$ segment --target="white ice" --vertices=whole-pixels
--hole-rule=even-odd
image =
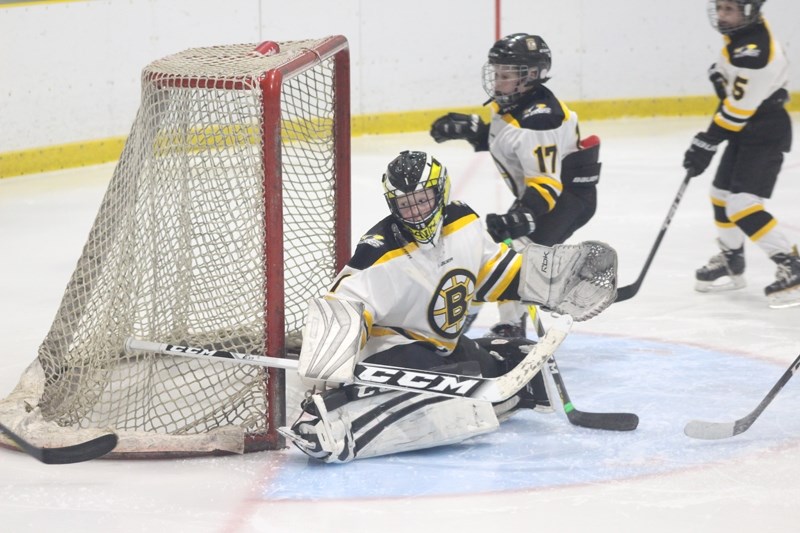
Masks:
[[[521,413],[494,433],[457,446],[341,465],[315,465],[294,449],[220,458],[150,461],[103,460],[66,466],[45,466],[20,453],[0,449],[0,531],[152,531],[231,532],[282,531],[418,531],[769,532],[797,531],[800,517],[800,379],[790,382],[746,434],[720,441],[696,441],[683,436],[682,427],[691,419],[733,421],[753,409],[800,351],[800,308],[770,310],[762,291],[774,278],[774,266],[755,245],[747,244],[747,288],[729,294],[697,294],[693,289],[693,272],[717,251],[708,192],[711,171],[691,182],[639,293],[631,300],[615,304],[596,319],[577,324],[559,355],[562,374],[578,410],[638,412],[642,423],[634,433],[614,433],[578,428],[568,423],[558,403],[555,414]],[[102,166],[0,180],[0,340],[0,396],[7,396],[33,357],[50,324],[114,166]],[[660,118],[583,123],[581,133],[601,136],[603,166],[597,215],[572,238],[605,240],[618,250],[621,286],[635,281],[684,175],[680,161],[692,135],[706,127],[706,118]],[[353,241],[386,214],[379,181],[386,164],[402,149],[421,149],[433,153],[451,170],[454,198],[469,202],[480,214],[505,210],[511,200],[487,153],[474,154],[466,143],[434,144],[426,133],[358,137],[353,140]],[[766,204],[794,243],[800,241],[800,154],[788,154],[774,197]],[[494,322],[493,308],[480,315],[478,330]]]

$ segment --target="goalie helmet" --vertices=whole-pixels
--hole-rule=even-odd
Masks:
[[[761,20],[761,8],[766,0],[709,0],[708,7],[708,14],[711,25],[722,34],[727,35],[747,27]]]
[[[448,201],[450,185],[449,176],[445,167],[434,158],[424,152],[414,151],[403,151],[390,163],[382,179],[385,198],[393,216],[408,229],[418,244],[422,245],[435,244],[441,233],[444,215],[444,208]]]
[[[505,37],[494,44],[489,50],[487,63],[483,67],[483,86],[488,95],[503,109],[511,107],[527,94],[549,79],[548,75],[552,61],[551,52],[548,46],[540,36],[521,33],[516,33]]]

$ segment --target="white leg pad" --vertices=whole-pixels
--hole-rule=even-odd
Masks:
[[[314,433],[322,449],[327,455],[316,453],[312,456],[327,462],[347,462],[357,458],[366,458],[457,443],[474,436],[493,431],[499,427],[499,422],[490,403],[458,398],[454,399],[437,396],[398,392],[377,394],[347,403],[335,410],[327,411],[322,396],[315,393],[313,400],[320,416],[316,424],[305,423],[301,430]],[[282,428],[281,433],[293,440],[302,439],[302,434],[289,435],[293,431]],[[368,393],[377,389],[361,388]]]

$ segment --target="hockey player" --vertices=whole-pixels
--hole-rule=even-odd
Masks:
[[[691,177],[705,172],[721,142],[728,141],[711,187],[711,199],[721,252],[711,258],[707,264],[696,271],[696,290],[702,292],[737,289],[745,285],[743,274],[745,269],[744,244],[746,236],[766,253],[777,265],[776,281],[765,287],[765,293],[772,307],[800,305],[800,261],[797,250],[778,227],[777,221],[764,207],[764,200],[771,197],[786,152],[790,149],[792,135],[790,118],[784,107],[787,100],[788,63],[782,47],[774,38],[761,12],[763,0],[709,0],[709,15],[712,26],[722,33],[725,43],[721,55],[709,71],[710,79],[721,102],[707,131],[697,133],[685,155],[683,165]]]
[[[571,110],[543,85],[550,79],[551,51],[541,36],[515,33],[497,41],[489,50],[488,60],[483,69],[483,87],[491,98],[492,122],[487,125],[476,115],[450,113],[436,120],[431,127],[431,136],[438,142],[454,139],[464,139],[470,142],[476,151],[489,150],[500,173],[516,200],[505,214],[487,214],[486,222],[489,233],[497,242],[513,238],[515,247],[520,248],[532,242],[549,246],[564,242],[593,216],[596,208],[596,185],[599,178],[599,140],[595,135],[581,142],[577,114]],[[500,322],[491,328],[492,333],[502,336],[525,336],[526,308],[516,302],[504,302],[499,305]],[[470,323],[476,317],[478,307],[471,309]]]
[[[519,253],[490,239],[476,214],[465,203],[448,203],[450,180],[446,168],[424,152],[404,151],[390,163],[382,179],[385,197],[391,213],[361,238],[352,258],[337,277],[325,298],[313,300],[306,321],[299,370],[303,379],[329,382],[326,368],[353,373],[351,360],[408,368],[494,377],[504,374],[522,360],[535,342],[522,339],[471,339],[460,335],[471,300],[495,301],[501,299],[530,301],[580,320],[596,315],[616,298],[616,253],[603,243],[550,247],[531,245]],[[539,366],[532,371],[536,376],[527,387],[521,384],[514,396],[494,407],[489,402],[348,385],[308,396],[299,419],[289,428],[280,428],[281,433],[307,455],[330,463],[455,443],[496,428],[501,418],[518,408],[550,403]],[[327,318],[316,315],[314,309],[334,305],[340,306]]]

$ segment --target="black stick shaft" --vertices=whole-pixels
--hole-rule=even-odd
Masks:
[[[620,302],[631,298],[636,295],[660,245],[682,198],[690,180],[691,176],[687,173],[676,195],[648,256],[642,270],[634,283],[617,289],[617,297],[615,302]]]

